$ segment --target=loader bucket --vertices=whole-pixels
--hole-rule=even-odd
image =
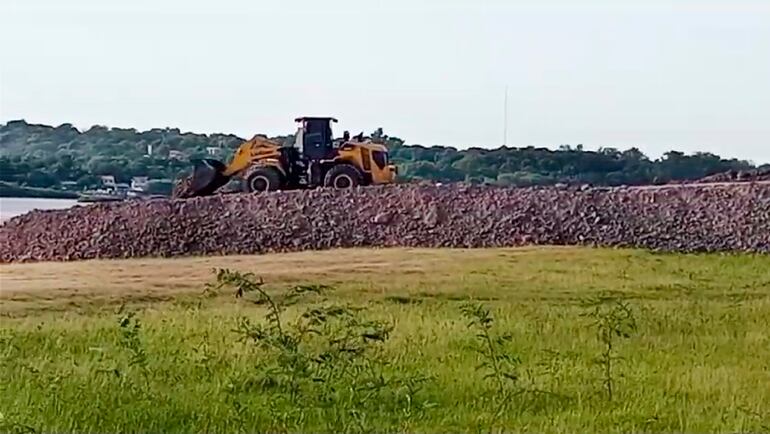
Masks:
[[[223,175],[226,167],[222,162],[212,159],[192,160],[194,167],[189,186],[191,195],[196,196],[205,196],[213,194],[215,191],[229,182],[230,177]]]

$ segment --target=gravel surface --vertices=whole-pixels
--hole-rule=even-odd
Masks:
[[[36,211],[8,220],[0,229],[0,263],[27,261],[60,261],[99,258],[198,255],[243,254],[353,247],[492,247],[534,245],[577,245],[638,247],[662,251],[691,252],[730,251],[770,253],[770,183],[737,183],[733,184],[675,186],[664,188],[497,188],[493,187],[398,185],[360,188],[353,190],[322,189],[262,194],[236,194],[187,199],[164,199],[98,204],[61,210]]]

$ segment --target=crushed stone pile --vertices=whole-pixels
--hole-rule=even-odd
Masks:
[[[736,251],[770,253],[770,184],[739,183],[719,186],[692,185],[661,188],[507,188],[453,185],[441,186],[400,185],[359,188],[351,190],[320,189],[277,193],[220,195],[182,200],[166,199],[96,204],[61,210],[35,211],[8,220],[0,229],[0,262],[80,260],[94,258],[163,257],[187,255],[247,254],[352,247],[493,247],[535,245],[579,245],[648,248],[659,251],[692,252]]]
[[[695,182],[702,183],[727,182],[745,182],[770,181],[770,169],[757,169],[753,170],[739,171],[735,170],[719,173],[702,178]]]

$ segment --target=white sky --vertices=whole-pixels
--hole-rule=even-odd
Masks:
[[[378,126],[412,144],[496,147],[503,143],[503,90],[509,86],[508,145],[556,147],[561,144],[640,148],[654,158],[667,150],[706,151],[770,163],[770,0],[607,0],[603,1],[509,0],[292,0],[0,0],[0,122],[23,118],[31,122],[53,124],[69,122],[83,129],[95,124],[134,128],[177,127],[184,131],[234,133],[246,137],[255,133],[280,134],[293,132],[295,115],[332,115],[341,119],[334,131],[370,132]]]

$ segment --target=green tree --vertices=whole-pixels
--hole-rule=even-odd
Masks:
[[[57,182],[56,178],[51,174],[45,171],[39,170],[37,169],[30,172],[29,173],[26,178],[25,184],[32,187],[49,187],[54,186]]]
[[[381,127],[372,132],[372,138],[384,141],[389,148],[391,160],[399,166],[401,179],[423,179],[446,182],[464,181],[475,182],[492,182],[505,185],[537,185],[560,182],[573,183],[592,183],[601,185],[644,184],[673,180],[694,179],[721,172],[754,169],[755,165],[745,161],[724,158],[708,153],[685,154],[677,151],[668,152],[662,158],[651,160],[635,147],[624,150],[608,146],[595,151],[585,150],[582,145],[561,144],[557,150],[531,147],[503,147],[495,149],[472,148],[463,150],[442,146],[407,145],[403,139],[386,134]],[[96,125],[81,133],[68,123],[57,127],[31,124],[19,119],[0,126],[0,180],[19,184],[54,185],[63,181],[87,182],[88,176],[113,175],[120,181],[128,182],[132,176],[148,176],[155,179],[174,179],[190,172],[189,162],[166,159],[170,149],[179,150],[191,157],[206,157],[205,148],[211,146],[221,147],[231,154],[244,139],[234,135],[182,133],[179,129],[167,128],[140,131],[130,128],[112,128]],[[271,138],[281,143],[292,143],[292,135],[286,134]],[[148,144],[153,147],[153,156],[146,156]],[[770,164],[763,166],[770,171]]]

